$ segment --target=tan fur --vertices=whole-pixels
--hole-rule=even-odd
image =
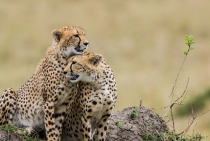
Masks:
[[[5,90],[3,94],[1,95],[0,100],[0,125],[11,124],[12,124],[13,117],[16,107],[16,94],[14,90],[10,88],[6,89],[8,90]]]
[[[63,121],[66,110],[66,107],[73,94],[76,89],[76,85],[71,83],[65,76],[63,73],[63,71],[67,63],[68,58],[76,54],[83,54],[85,49],[87,48],[88,42],[85,36],[85,32],[81,28],[72,26],[66,26],[59,30],[55,30],[52,32],[54,40],[51,47],[47,50],[45,58],[40,62],[35,72],[29,79],[16,93],[16,111],[14,116],[17,119],[12,119],[17,122],[13,123],[21,127],[30,127],[37,131],[42,130],[46,127],[46,134],[49,141],[61,141],[62,125]]]
[[[109,65],[105,62],[104,58],[100,55],[92,53],[84,53],[83,55],[79,55],[71,57],[68,61],[68,64],[65,69],[66,77],[73,81],[74,77],[71,76],[75,75],[79,75],[83,76],[74,84],[77,84],[77,92],[72,99],[69,104],[67,109],[67,113],[64,125],[63,132],[63,141],[93,141],[93,135],[98,134],[97,141],[105,141],[106,133],[108,126],[108,119],[115,105],[116,100],[117,96],[117,88],[114,75]]]

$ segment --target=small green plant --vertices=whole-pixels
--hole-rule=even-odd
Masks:
[[[146,139],[143,141],[158,141],[158,137],[153,135],[154,134],[148,133],[147,132],[144,138]]]
[[[98,137],[98,135],[93,135],[93,141],[96,141]]]
[[[8,124],[8,125],[5,126],[5,130],[8,131],[18,130],[13,126]]]
[[[193,139],[196,140],[201,140],[206,138],[201,135],[202,134],[197,133],[194,137],[193,135]]]
[[[185,57],[178,72],[178,73],[174,82],[174,84],[170,95],[169,98],[173,99],[173,98],[175,91],[177,81],[179,76],[184,64],[188,54],[190,54],[188,53],[196,47],[191,47],[193,46],[191,45],[195,43],[195,39],[193,35],[186,35],[185,38],[185,44],[187,44],[188,48],[189,49],[185,49],[184,47],[183,51],[184,50]],[[171,100],[170,101],[171,103]]]
[[[196,42],[194,41],[195,39],[193,35],[186,35],[185,38],[185,44],[189,45],[188,46],[188,49],[183,48],[185,56],[186,55],[188,55],[189,51],[194,49],[195,47],[190,46]]]
[[[2,130],[9,131],[17,131],[18,129],[18,128],[9,124],[5,124],[7,125],[0,126],[1,131]]]
[[[138,115],[139,114],[136,109],[132,108],[131,115]]]
[[[107,136],[111,134],[110,130],[109,132],[108,130],[106,133]]]
[[[29,136],[25,136],[24,139],[24,141],[42,141],[39,139],[34,139],[34,138]]]
[[[26,134],[23,132],[26,132],[24,128],[18,128],[12,125],[8,124],[6,125],[4,125],[0,126],[0,130],[4,130],[9,132],[12,131],[23,140],[26,141],[42,141],[40,139],[36,139]],[[18,135],[21,133],[22,133],[24,134]]]
[[[192,43],[193,44],[196,42],[194,41],[195,39],[193,35],[186,35],[185,38],[185,43],[188,47],[188,49],[185,49],[184,47],[184,51],[185,57],[178,72],[176,79],[175,79],[173,87],[171,93],[169,97],[170,99],[169,104],[170,102],[170,111],[173,128],[173,132],[175,132],[175,126],[174,122],[173,109],[174,105],[179,104],[177,105],[181,105],[186,95],[186,92],[189,81],[189,77],[188,79],[186,87],[184,91],[181,95],[182,96],[178,96],[178,98],[176,95],[176,99],[174,99],[175,95],[175,91],[178,78],[182,69],[188,54],[189,54],[190,51],[196,47],[192,47]]]
[[[128,123],[124,121],[117,121],[116,120],[115,125],[120,126],[122,126]]]
[[[201,140],[205,139],[207,138],[200,135],[202,134],[197,134],[193,136],[180,135],[175,133],[176,132],[170,132],[166,133],[161,133],[159,134],[155,133],[157,134],[146,133],[144,137],[144,140],[142,141],[203,141]]]
[[[180,96],[175,95],[176,86],[179,75],[182,69],[188,54],[190,54],[188,53],[196,47],[192,47],[192,46],[195,42],[195,39],[193,35],[186,35],[185,38],[185,43],[188,47],[188,49],[185,49],[184,47],[184,54],[185,56],[180,68],[177,75],[173,85],[171,93],[169,97],[170,116],[170,120],[168,120],[172,122],[172,132],[167,133],[164,137],[164,141],[166,140],[169,141],[200,141],[204,139],[204,137],[199,134],[197,134],[190,136],[186,135],[186,134],[189,130],[192,125],[197,117],[202,115],[210,111],[210,110],[207,111],[199,115],[194,115],[193,108],[191,104],[191,112],[192,116],[189,120],[188,125],[185,129],[185,130],[180,133],[178,133],[176,132],[174,115],[173,114],[173,109],[175,105],[182,105],[187,93],[188,84],[189,82],[189,78],[188,78],[186,86],[183,92]]]

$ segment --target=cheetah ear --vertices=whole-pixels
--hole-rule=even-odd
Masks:
[[[101,62],[102,58],[102,56],[100,55],[95,55],[89,59],[89,63],[96,66]]]
[[[54,39],[58,42],[60,41],[62,34],[62,32],[58,30],[53,30],[52,33]]]

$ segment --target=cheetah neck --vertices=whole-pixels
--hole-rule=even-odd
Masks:
[[[53,41],[52,45],[49,47],[46,53],[46,57],[51,57],[55,55],[59,52],[59,48],[57,43],[54,41]]]
[[[81,85],[85,85],[85,86],[93,88],[95,91],[99,90],[103,88],[105,83],[104,80],[105,79],[97,79],[92,82],[81,82],[83,81],[79,82],[79,87]]]
[[[90,82],[85,82],[89,85],[90,85],[96,90],[102,89],[105,85],[106,81],[105,82],[106,78],[106,71],[100,71],[104,69],[101,68],[101,66],[98,66],[97,70],[95,70],[95,74],[93,79],[92,80],[94,81]]]
[[[106,85],[107,82],[108,84],[107,79],[108,78],[106,78],[108,74],[110,69],[107,67],[110,67],[106,64],[105,60],[101,60],[103,61],[97,66],[97,69],[96,74],[97,74],[95,78],[95,81],[93,82],[95,86],[96,87],[100,89],[104,88]]]
[[[70,56],[66,56],[64,52],[64,48],[62,48],[54,41],[50,47],[48,49],[46,53],[46,57],[49,58],[54,61],[56,60],[57,61],[65,64],[66,66],[67,64],[67,60],[68,60]]]

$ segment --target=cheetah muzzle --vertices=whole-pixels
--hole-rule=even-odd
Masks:
[[[79,52],[83,53],[86,48],[84,49],[80,49],[80,47],[76,47],[75,49],[78,53]]]
[[[70,80],[73,84],[75,80],[76,82],[76,80],[81,76],[73,73],[71,73]]]

